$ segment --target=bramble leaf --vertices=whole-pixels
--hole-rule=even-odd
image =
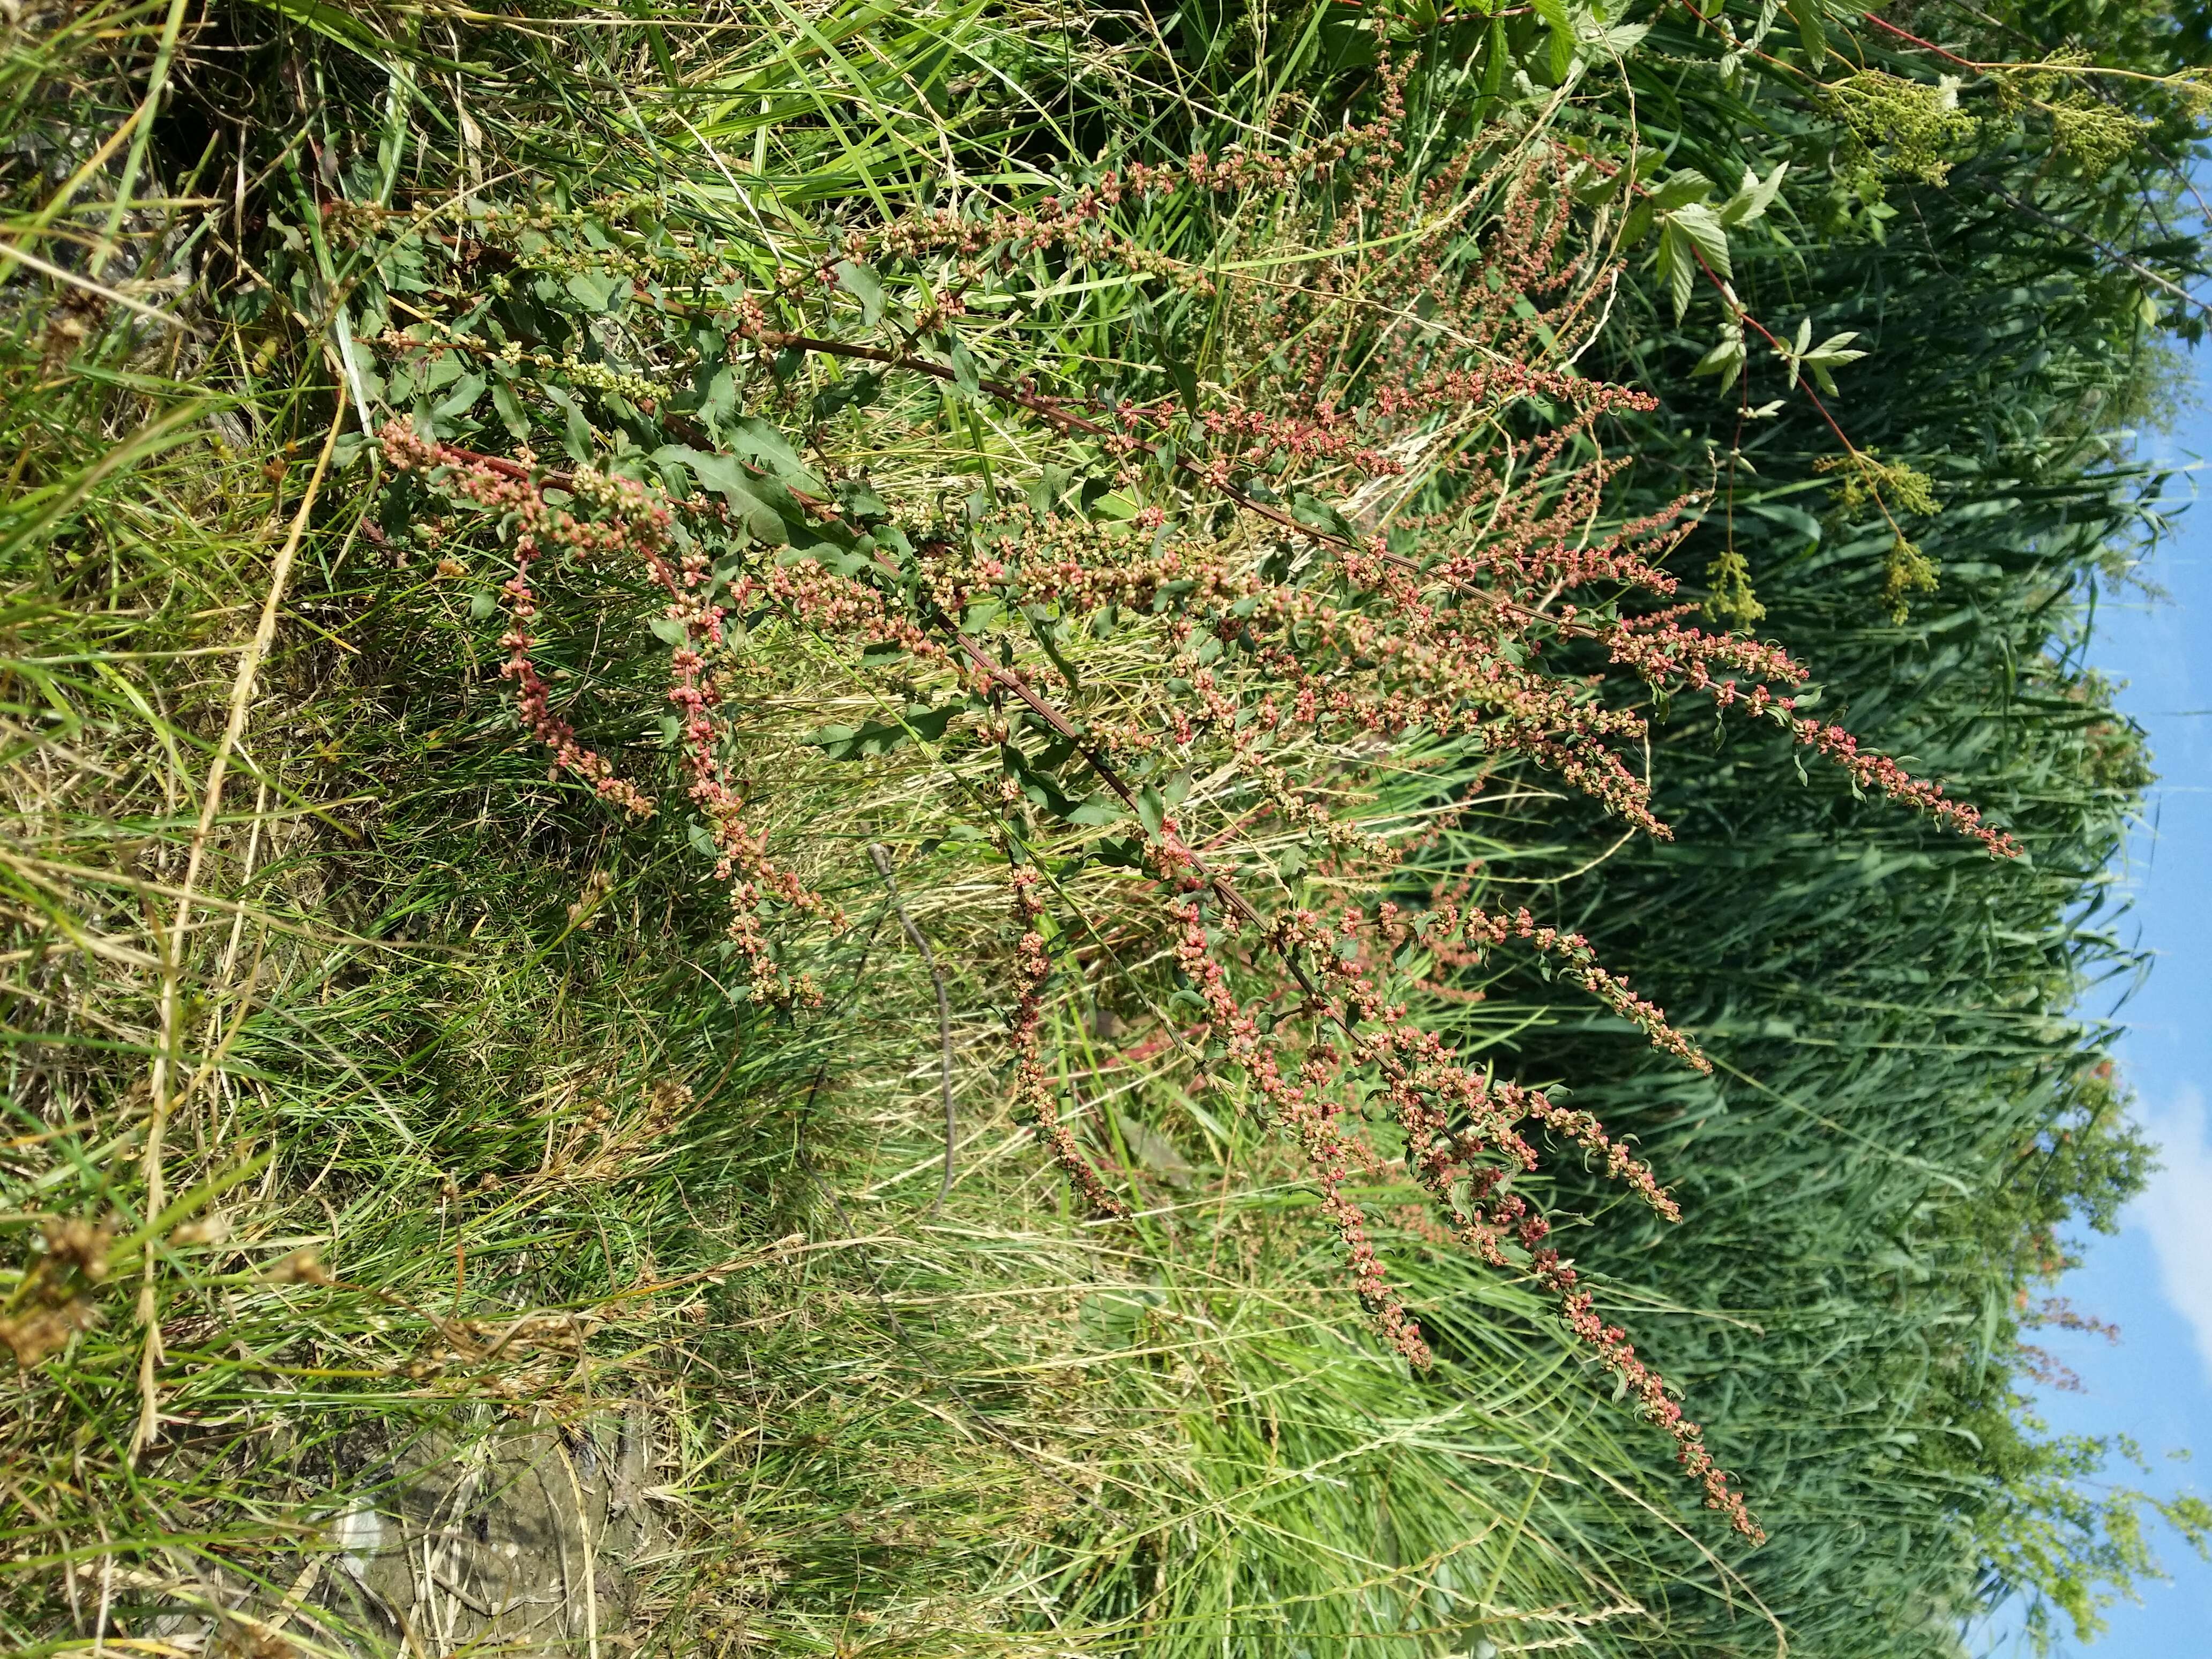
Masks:
[[[1706,352],[1691,371],[1693,378],[1713,375],[1720,376],[1719,392],[1725,396],[1746,367],[1747,353],[1742,328],[1740,324],[1732,322],[1723,325],[1719,341]]]
[[[1778,163],[1765,180],[1759,179],[1754,170],[1747,167],[1740,188],[1719,210],[1720,223],[1731,228],[1757,222],[1777,200],[1782,182],[1790,167],[1786,161]]]

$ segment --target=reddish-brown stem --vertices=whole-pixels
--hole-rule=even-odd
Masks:
[[[1953,64],[1979,71],[1988,66],[1959,56],[1893,24],[1869,11],[1860,14],[1863,20],[1887,33]]]

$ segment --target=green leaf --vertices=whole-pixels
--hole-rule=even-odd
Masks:
[[[684,623],[672,617],[656,616],[648,622],[648,629],[658,638],[672,647],[684,646],[689,641],[689,632]]]
[[[665,476],[672,467],[688,469],[702,487],[723,495],[733,515],[754,539],[768,545],[787,545],[792,534],[783,515],[766,497],[773,489],[772,481],[752,479],[734,457],[704,453],[683,446],[662,446],[651,458]]]
[[[1662,223],[1656,258],[1656,269],[1659,278],[1670,290],[1675,319],[1679,324],[1687,310],[1694,275],[1694,262],[1690,254],[1686,239],[1670,219]]]
[[[1066,757],[1069,749],[1060,744],[1034,763],[1017,744],[1001,744],[1001,756],[1006,772],[1016,779],[1025,797],[1063,823],[1075,809],[1075,804],[1067,798],[1051,773],[1053,767]]]
[[[917,738],[933,743],[938,741],[961,707],[956,702],[934,709],[925,704],[908,704],[899,719],[867,722],[856,728],[841,725],[827,725],[807,735],[804,741],[823,750],[829,758],[839,761],[879,757]]]
[[[1552,28],[1549,61],[1547,66],[1550,80],[1555,85],[1565,82],[1572,70],[1577,56],[1577,40],[1571,27],[1555,24]]]
[[[1055,464],[1048,464],[1043,466],[1040,477],[1031,484],[1026,494],[1026,500],[1032,512],[1042,515],[1050,512],[1066,491],[1073,479],[1073,469]]]
[[[795,448],[778,428],[757,416],[748,416],[732,422],[730,447],[738,455],[775,475],[816,491],[821,489]]]
[[[872,328],[880,319],[884,307],[884,297],[879,277],[871,267],[849,261],[841,261],[836,267],[837,285],[860,301],[863,324]]]
[[[1148,785],[1139,791],[1135,802],[1137,816],[1148,833],[1156,836],[1161,833],[1168,807],[1158,789]]]
[[[1652,189],[1650,198],[1655,212],[1669,213],[1679,208],[1703,201],[1711,194],[1715,186],[1703,173],[1693,169],[1682,169],[1674,173],[1663,183]]]
[[[1198,383],[1192,365],[1186,360],[1162,352],[1162,362],[1177,391],[1186,410],[1195,418],[1198,412]]]
[[[485,378],[479,374],[471,373],[460,377],[451,393],[433,406],[432,415],[440,421],[453,421],[468,411],[483,394],[486,384]]]
[[[883,378],[881,372],[871,371],[848,374],[817,392],[812,402],[817,420],[826,420],[847,406],[865,408],[874,404],[880,392]]]
[[[1730,389],[1746,366],[1747,352],[1741,328],[1734,323],[1723,327],[1720,340],[1704,355],[1692,371],[1692,379],[1711,374],[1720,376],[1719,392],[1724,396]]]
[[[615,273],[580,272],[570,274],[565,285],[567,292],[588,311],[605,313],[617,309],[630,292],[631,283],[628,276]]]
[[[1826,53],[1824,27],[1818,0],[1784,0],[1784,9],[1796,26],[1810,65],[1816,70],[1824,63]]]
[[[1662,225],[1659,258],[1661,276],[1669,284],[1678,322],[1686,313],[1695,278],[1700,274],[1700,264],[1723,282],[1733,276],[1726,233],[1713,209],[1702,204],[1692,204],[1678,208],[1667,216]]]
[[[1334,506],[1309,493],[1298,492],[1294,495],[1291,505],[1291,516],[1307,527],[1349,538],[1355,534]]]
[[[1594,15],[1585,13],[1580,20],[1582,26],[1577,32],[1578,44],[1586,54],[1616,58],[1623,58],[1638,46],[1652,27],[1650,23],[1621,24],[1607,27],[1599,25]]]
[[[841,724],[824,725],[808,734],[801,740],[809,744],[822,749],[832,760],[842,760],[851,757],[856,728]]]
[[[563,413],[563,443],[566,453],[578,465],[590,465],[593,459],[595,434],[574,397],[564,387],[549,385],[544,388],[545,394]]]
[[[1058,636],[1061,624],[1040,620],[1032,614],[1029,618],[1032,634],[1055,666],[1067,681],[1071,690],[1079,690],[1081,683],[1079,672],[1074,663],[1066,654]]]
[[[963,392],[971,397],[980,392],[980,373],[973,357],[968,352],[963,343],[956,337],[951,345],[950,362],[955,386]]]
[[[880,496],[865,479],[846,479],[838,483],[836,493],[842,507],[848,517],[865,522],[883,520],[890,517],[890,510]]]
[[[1102,790],[1086,798],[1076,805],[1066,815],[1068,822],[1079,826],[1096,827],[1113,823],[1127,815],[1129,808],[1110,791]]]
[[[1777,198],[1784,176],[1788,172],[1788,162],[1778,163],[1765,180],[1760,180],[1754,171],[1747,167],[1739,189],[1721,209],[1718,216],[1723,226],[1732,227],[1753,222],[1764,215]]]
[[[449,350],[438,355],[428,367],[423,383],[425,391],[434,391],[452,384],[460,377],[465,365],[462,354],[457,350]]]
[[[711,428],[719,430],[724,428],[735,410],[738,399],[737,374],[728,364],[720,364],[708,375],[696,407],[698,414]]]
[[[1547,67],[1550,80],[1554,85],[1565,80],[1572,66],[1577,54],[1577,40],[1566,0],[1534,0],[1533,10],[1550,31],[1549,55]]]
[[[1509,48],[1504,23],[1502,19],[1492,18],[1484,49],[1484,61],[1480,81],[1480,94],[1486,100],[1497,96],[1504,84],[1507,68]]]
[[[493,388],[493,398],[495,409],[509,434],[518,443],[526,441],[531,434],[531,425],[516,396],[513,381],[504,374],[495,379]]]

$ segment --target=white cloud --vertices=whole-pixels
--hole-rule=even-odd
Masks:
[[[2212,1135],[2208,1133],[2207,1107],[2202,1091],[2187,1085],[2163,1109],[2143,1111],[2144,1125],[2158,1145],[2161,1168],[2130,1209],[2153,1241],[2166,1299],[2191,1327],[2208,1380],[2212,1380]]]

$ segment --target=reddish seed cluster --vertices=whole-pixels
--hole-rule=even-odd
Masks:
[[[678,709],[680,748],[690,781],[689,793],[717,853],[716,878],[726,889],[730,910],[727,933],[746,963],[752,994],[761,1000],[818,1002],[818,992],[806,975],[787,976],[778,967],[763,921],[762,902],[770,895],[799,912],[830,915],[820,897],[768,854],[764,840],[745,820],[744,799],[727,773],[710,713],[718,698],[701,652],[721,647],[726,609],[710,602],[708,561],[696,546],[670,563],[671,506],[632,480],[584,469],[563,479],[570,495],[603,515],[587,520],[547,502],[543,481],[519,465],[424,440],[404,422],[392,421],[380,434],[382,452],[395,471],[420,473],[434,488],[495,515],[514,514],[516,571],[501,589],[514,621],[502,642],[510,653],[501,675],[516,682],[519,713],[525,728],[555,750],[555,775],[563,768],[590,781],[599,794],[642,819],[656,810],[649,797],[615,775],[611,763],[578,743],[574,729],[554,712],[529,653],[538,642],[528,626],[538,611],[528,578],[532,564],[556,548],[588,562],[624,556],[641,565],[670,597],[665,614],[683,626],[686,642],[672,652],[669,702]]]
[[[443,471],[442,483],[454,495],[495,514],[514,514],[515,572],[500,590],[513,623],[501,641],[509,654],[500,672],[515,684],[519,714],[526,730],[553,750],[555,775],[564,769],[592,785],[598,794],[637,818],[650,817],[656,808],[649,797],[615,774],[611,763],[579,743],[574,728],[550,708],[550,691],[530,655],[538,641],[530,628],[539,610],[529,578],[532,565],[551,546],[571,548],[582,556],[598,556],[640,544],[665,531],[667,509],[646,506],[641,492],[626,480],[605,481],[616,508],[604,523],[578,520],[572,512],[550,507],[523,468],[479,456],[465,459],[416,435],[404,422],[393,421],[380,434],[384,457],[397,472]]]
[[[716,878],[726,889],[731,915],[726,932],[746,963],[754,995],[759,1000],[819,1003],[819,992],[805,975],[789,979],[777,967],[762,923],[762,898],[770,894],[794,910],[834,917],[836,913],[793,873],[769,856],[763,835],[745,822],[745,800],[729,774],[711,712],[720,699],[702,653],[722,648],[727,609],[712,601],[708,560],[696,545],[683,554],[676,571],[657,552],[647,558],[648,568],[671,597],[665,615],[682,626],[686,641],[672,652],[669,701],[678,711],[680,749],[690,781],[689,793],[717,853]],[[732,599],[742,605],[744,594],[733,592]]]
[[[1864,750],[1855,737],[1842,727],[1803,718],[1790,719],[1789,728],[1799,742],[1840,763],[1861,789],[1873,791],[1920,811],[1960,834],[1979,842],[1999,857],[2019,857],[2022,849],[2014,836],[1983,824],[1978,809],[1948,797],[1939,784],[1913,778],[1890,757]]]
[[[1360,918],[1348,915],[1332,930],[1309,913],[1300,913],[1279,928],[1280,941],[1322,971],[1335,997],[1334,1016],[1384,1079],[1407,1143],[1408,1163],[1441,1211],[1455,1222],[1461,1242],[1494,1267],[1513,1268],[1507,1245],[1518,1245],[1537,1283],[1557,1297],[1565,1324],[1638,1401],[1645,1418],[1675,1439],[1678,1460],[1737,1530],[1755,1541],[1763,1539],[1743,1499],[1704,1444],[1700,1425],[1686,1419],[1660,1375],[1640,1359],[1621,1330],[1601,1322],[1576,1272],[1547,1242],[1548,1219],[1506,1187],[1513,1167],[1535,1168],[1535,1153],[1516,1127],[1519,1121],[1534,1121],[1603,1159],[1608,1170],[1665,1218],[1679,1219],[1679,1211],[1649,1170],[1609,1138],[1589,1114],[1561,1110],[1539,1092],[1487,1078],[1464,1066],[1435,1034],[1411,1024],[1403,1008],[1384,1001],[1356,958],[1334,948],[1338,939],[1362,929]]]
[[[1338,1123],[1343,1107],[1332,1093],[1341,1066],[1337,1053],[1318,1043],[1310,1049],[1295,1080],[1282,1072],[1278,1044],[1266,1035],[1232,991],[1195,902],[1185,900],[1170,906],[1170,914],[1181,928],[1175,951],[1178,964],[1206,1006],[1209,1036],[1224,1043],[1227,1060],[1242,1069],[1276,1120],[1293,1134],[1305,1157],[1310,1177],[1322,1194],[1323,1212],[1344,1244],[1355,1289],[1394,1347],[1419,1366],[1433,1362],[1428,1343],[1382,1270],[1360,1206],[1343,1190],[1358,1160]]]
[[[1304,149],[1194,155],[1179,167],[1130,167],[1018,209],[920,213],[845,234],[757,295],[703,286],[713,262],[692,254],[681,270],[742,355],[799,346],[945,382],[953,372],[914,343],[968,316],[970,295],[1046,261],[1088,262],[1213,294],[1212,279],[1133,242],[1114,225],[1122,204],[1173,192],[1274,192],[1303,203],[1278,228],[1302,248],[1297,282],[1226,285],[1216,326],[1233,362],[1200,400],[1047,397],[1018,372],[978,383],[1014,416],[1089,443],[1135,512],[1119,523],[1000,505],[971,522],[901,512],[896,537],[842,526],[870,561],[840,567],[752,557],[720,592],[697,543],[671,533],[675,512],[726,542],[726,514],[582,471],[562,484],[596,519],[550,507],[528,468],[386,430],[393,466],[519,526],[508,648],[525,725],[606,798],[641,816],[653,805],[553,713],[531,659],[531,562],[552,548],[633,560],[662,591],[683,637],[669,664],[689,797],[710,836],[757,996],[810,994],[775,964],[769,924],[781,915],[839,926],[834,912],[772,855],[728,767],[718,681],[732,619],[774,613],[848,650],[900,656],[899,674],[948,676],[979,710],[945,730],[943,753],[1014,752],[1022,727],[1048,726],[1100,794],[1144,816],[1134,781],[1209,770],[1237,781],[1234,815],[1200,801],[1152,819],[1140,838],[1182,976],[1204,1010],[1185,1034],[1215,1083],[1237,1075],[1299,1149],[1360,1297],[1395,1352],[1427,1364],[1430,1344],[1386,1271],[1353,1186],[1381,1176],[1350,1103],[1374,1092],[1432,1207],[1416,1231],[1540,1285],[1576,1339],[1674,1440],[1680,1463],[1741,1533],[1760,1535],[1700,1433],[1550,1242],[1551,1221],[1511,1184],[1540,1167],[1540,1145],[1572,1149],[1669,1221],[1680,1212],[1654,1172],[1592,1116],[1468,1062],[1389,991],[1392,961],[1413,943],[1447,975],[1510,943],[1533,950],[1663,1051],[1707,1069],[1690,1039],[1601,964],[1582,936],[1478,907],[1456,886],[1413,911],[1382,901],[1382,879],[1407,848],[1358,821],[1364,781],[1441,742],[1487,766],[1533,764],[1655,836],[1668,833],[1630,755],[1646,744],[1648,696],[1692,693],[1784,726],[1857,781],[2007,854],[2018,849],[1977,814],[1777,695],[1805,674],[1776,647],[1693,628],[1663,562],[1695,519],[1692,499],[1624,523],[1607,514],[1625,459],[1604,453],[1604,420],[1653,401],[1577,373],[1570,347],[1609,276],[1570,247],[1571,157],[1520,153],[1480,178],[1474,149],[1407,185],[1399,142],[1401,76],[1384,65],[1378,115]],[[1042,1042],[1053,969],[1042,876],[1024,861],[1013,870],[1013,1103],[1087,1205],[1105,1216],[1127,1212],[1065,1119]],[[1342,908],[1255,908],[1236,884],[1261,871],[1251,834],[1316,842]],[[854,338],[838,257],[910,282],[916,326],[878,343]],[[1041,629],[1141,628],[1157,672],[1080,682]],[[1470,202],[1495,202],[1478,258],[1465,258]],[[1012,763],[997,786],[1012,818],[1028,810]]]
[[[1539,925],[1525,907],[1510,916],[1494,915],[1476,906],[1459,902],[1457,894],[1439,895],[1434,909],[1418,916],[1407,915],[1388,901],[1381,906],[1379,926],[1383,937],[1396,947],[1417,937],[1440,963],[1457,967],[1477,966],[1487,949],[1518,939],[1559,963],[1565,978],[1595,997],[1615,1014],[1643,1030],[1655,1048],[1680,1058],[1701,1073],[1711,1073],[1711,1065],[1683,1033],[1668,1023],[1662,1009],[1635,994],[1624,981],[1598,963],[1594,950],[1582,935]]]
[[[1015,1061],[1012,1093],[1015,1113],[1028,1119],[1040,1143],[1050,1152],[1093,1212],[1108,1217],[1127,1216],[1127,1207],[1110,1190],[1060,1117],[1055,1096],[1042,1049],[1041,1035],[1046,986],[1052,971],[1045,939],[1039,927],[1047,908],[1037,890],[1041,878],[1034,866],[1021,866],[1012,872],[1014,919],[1023,931],[1016,951],[1016,975],[1020,994],[1010,1024]]]
[[[1097,181],[1045,197],[1030,207],[970,215],[951,207],[896,218],[873,233],[848,232],[842,250],[848,259],[919,259],[948,253],[963,261],[963,279],[980,277],[981,259],[1009,270],[1031,255],[1072,247],[1085,257],[1123,269],[1187,282],[1200,292],[1212,292],[1212,283],[1202,272],[1191,272],[1109,228],[1109,215],[1123,204],[1189,189],[1223,196],[1258,190],[1280,193],[1326,184],[1350,156],[1366,152],[1354,196],[1372,197],[1402,154],[1403,82],[1412,66],[1395,67],[1386,57],[1379,65],[1377,115],[1311,143],[1279,150],[1231,146],[1218,157],[1196,151],[1180,167],[1138,163],[1105,171]],[[834,268],[817,277],[827,286],[835,280]]]

